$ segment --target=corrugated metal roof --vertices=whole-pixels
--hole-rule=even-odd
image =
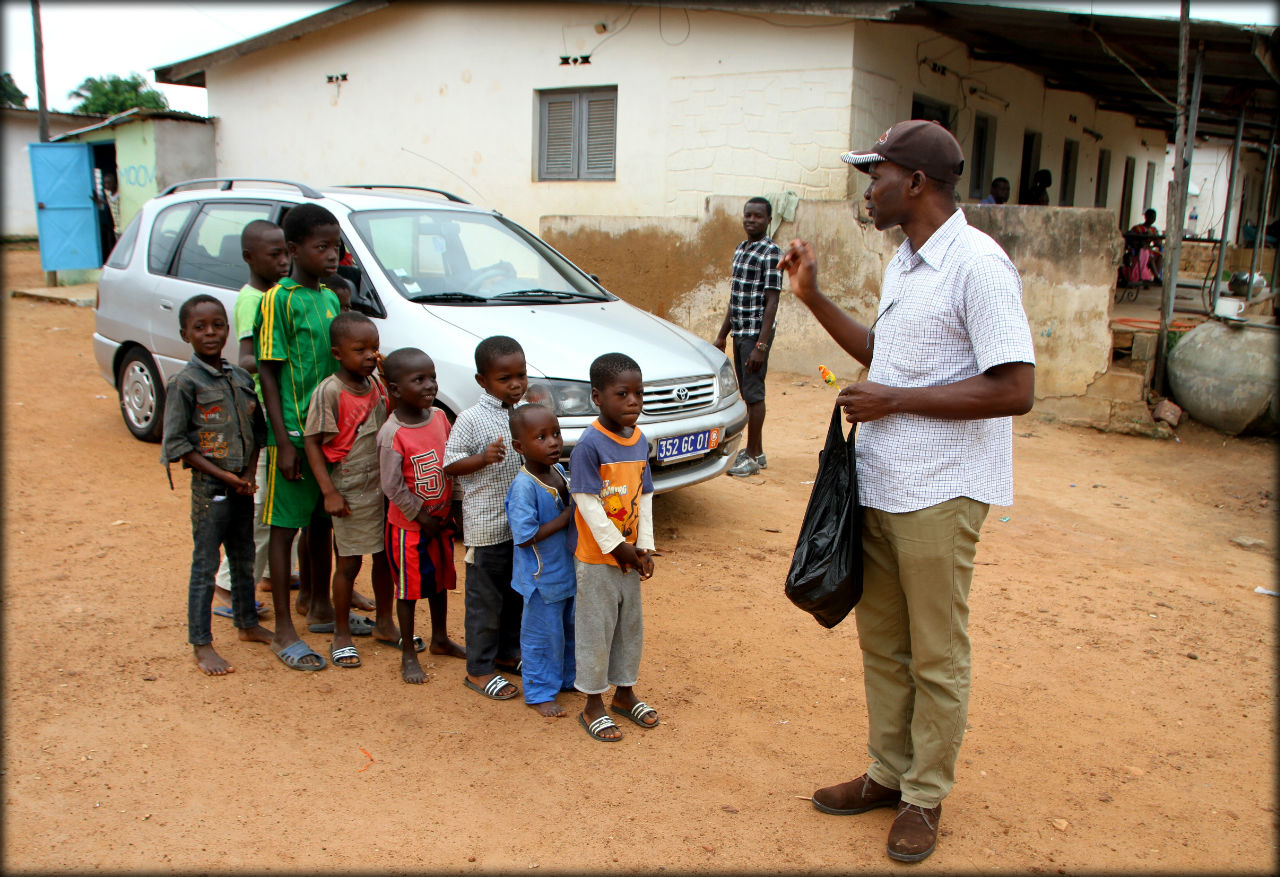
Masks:
[[[171,110],[158,110],[142,108],[134,108],[105,118],[99,116],[94,117],[103,118],[102,122],[62,133],[55,137],[50,138],[51,142],[70,138],[104,128],[117,126],[123,124],[144,119],[162,119],[208,123],[212,120],[205,117],[181,111]]]
[[[1097,99],[1099,108],[1132,115],[1140,126],[1162,130],[1171,142],[1175,131],[1178,75],[1179,27],[1178,19],[1105,16],[932,0],[919,0],[893,14],[893,22],[923,26],[969,45],[972,59],[1012,64],[1042,75],[1047,87],[1085,93]],[[1191,65],[1200,40],[1206,44],[1197,134],[1232,138],[1242,103],[1246,110],[1245,136],[1265,140],[1274,124],[1280,81],[1280,34],[1276,28],[1196,20],[1190,22]]]

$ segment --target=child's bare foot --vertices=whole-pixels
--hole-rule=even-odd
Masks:
[[[528,705],[543,717],[556,718],[564,717],[566,714],[564,710],[559,704],[555,700]]]
[[[442,640],[438,640],[433,637],[430,641],[429,646],[429,653],[433,655],[438,655],[464,659],[466,655],[465,650],[455,642],[446,636]]]
[[[221,676],[234,672],[234,668],[223,659],[214,649],[211,644],[193,646],[195,660],[199,667],[206,675],[215,676]]]
[[[373,612],[376,608],[375,602],[371,599],[353,590],[352,594],[351,605],[354,610],[368,612]]]
[[[271,583],[269,578],[261,578],[257,584],[257,591],[261,592],[270,593],[272,589]]]
[[[375,641],[387,646],[396,647],[400,639],[400,635],[398,627],[389,618],[381,619],[375,618],[375,626],[372,635]]]
[[[402,651],[402,677],[405,682],[411,684],[424,684],[427,680],[427,676],[420,665],[415,652],[411,649],[407,652]]]
[[[258,625],[252,628],[236,630],[240,641],[256,642],[270,645],[274,637],[274,631],[261,625]]]
[[[232,599],[230,591],[219,586],[215,585],[213,600],[212,604],[214,608],[220,608],[232,609]]]

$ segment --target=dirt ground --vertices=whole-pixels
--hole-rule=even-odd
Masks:
[[[489,702],[463,687],[461,661],[433,658],[424,687],[404,686],[395,654],[361,639],[362,669],[290,672],[265,647],[236,642],[229,620],[213,618],[216,644],[238,670],[224,679],[200,675],[186,643],[185,606],[190,547],[188,485],[178,472],[170,492],[154,445],[135,442],[122,424],[114,391],[98,374],[91,350],[92,310],[6,297],[4,305],[4,870],[542,871],[879,872],[896,866],[883,853],[891,810],[840,818],[816,812],[804,796],[864,771],[866,723],[859,650],[852,618],[829,632],[788,603],[781,592],[834,392],[806,376],[770,375],[766,471],[746,481],[725,478],[657,498],[658,570],[646,589],[646,647],[638,693],[662,713],[662,725],[647,733],[627,723],[619,746],[593,743],[573,719],[541,719],[519,701]],[[1015,422],[1016,506],[992,509],[983,531],[972,595],[973,684],[968,728],[937,851],[917,872],[1274,872],[1276,865],[1276,599],[1253,590],[1274,587],[1276,443],[1228,438],[1189,422],[1175,444],[1046,424],[1031,414]],[[462,640],[463,589],[450,596],[450,633]],[[325,653],[329,636],[306,634],[310,645]],[[1233,536],[1261,540],[1252,550],[1232,543]],[[572,716],[584,698],[563,695]]]

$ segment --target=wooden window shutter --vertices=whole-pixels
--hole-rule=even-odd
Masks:
[[[576,94],[556,94],[542,96],[542,148],[540,152],[539,177],[546,179],[572,179],[577,177],[575,149],[576,131]]]
[[[616,127],[616,94],[598,94],[582,96],[585,107],[584,157],[580,174],[582,178],[601,179],[615,179]]]

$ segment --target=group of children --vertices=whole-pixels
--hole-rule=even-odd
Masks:
[[[377,325],[347,307],[334,290],[342,237],[336,217],[317,204],[292,207],[280,227],[258,219],[244,228],[241,245],[251,276],[235,307],[240,365],[221,357],[231,329],[222,303],[211,295],[196,295],[179,308],[181,335],[193,348],[192,360],[168,383],[162,462],[180,461],[192,470],[193,553],[188,602],[189,639],[202,672],[219,676],[234,670],[212,647],[211,612],[220,547],[229,576],[230,616],[241,640],[266,643],[289,668],[314,672],[328,664],[298,636],[290,610],[291,549],[299,531],[302,586],[313,606],[327,600],[331,569],[333,618],[329,660],[340,669],[362,665],[353,636],[369,636],[399,647],[404,682],[424,683],[419,652],[466,658],[465,686],[492,700],[509,700],[521,692],[506,676],[521,676],[525,702],[545,717],[564,716],[557,694],[575,689],[588,695],[577,720],[595,740],[614,742],[623,736],[605,708],[603,693],[616,688],[609,709],[646,729],[659,724],[658,713],[635,695],[643,635],[640,583],[653,575],[652,485],[646,440],[635,424],[643,406],[643,378],[638,364],[623,353],[604,354],[591,364],[589,384],[600,417],[583,433],[564,471],[560,427],[553,409],[522,401],[528,386],[524,350],[509,336],[486,337],[475,349],[476,379],[484,393],[451,424],[436,402],[436,367],[425,351],[410,346],[380,355]],[[461,530],[465,548],[465,650],[446,633],[447,592],[456,587],[454,544],[458,531],[454,481],[461,487]],[[275,628],[261,626],[253,588],[266,546]],[[376,620],[352,613],[355,579],[369,556]],[[416,602],[426,598],[431,616],[431,642],[414,634]]]

